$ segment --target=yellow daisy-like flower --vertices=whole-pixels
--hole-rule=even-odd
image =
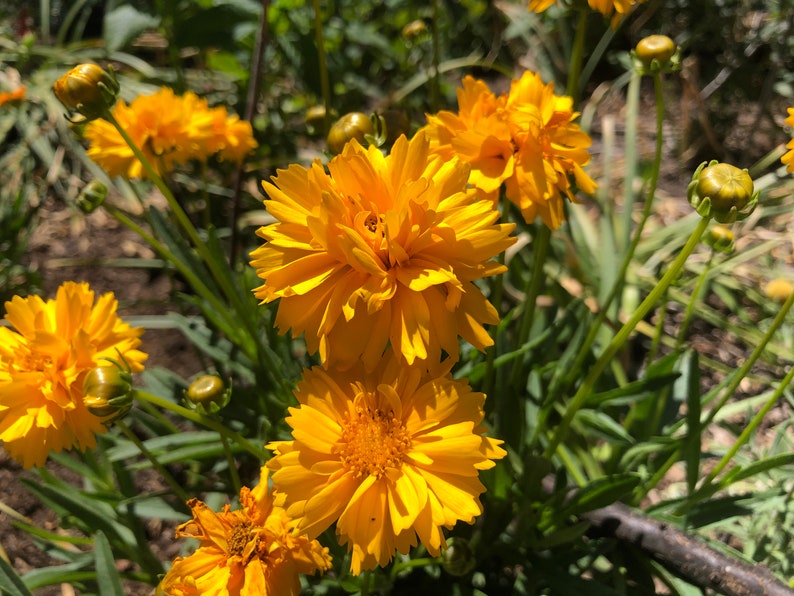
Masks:
[[[577,117],[571,97],[555,95],[553,83],[544,84],[539,75],[528,71],[519,79],[512,82],[509,93],[496,97],[484,82],[467,75],[458,91],[459,114],[446,111],[427,116],[428,124],[424,129],[431,140],[432,151],[447,159],[455,155],[472,166],[470,181],[485,196],[495,199],[499,188],[504,182],[507,198],[518,206],[527,222],[532,222],[538,215],[550,229],[557,229],[564,220],[563,197],[576,201],[570,179],[572,174],[580,191],[592,195],[597,186],[582,168],[591,160],[588,150],[592,140],[574,121]]]
[[[8,103],[12,103],[19,102],[25,99],[26,93],[26,89],[24,86],[20,86],[12,91],[0,92],[0,107],[1,107]]]
[[[139,96],[128,105],[121,99],[113,106],[112,114],[159,174],[173,170],[175,166],[193,160],[205,160],[219,151],[222,158],[240,162],[256,145],[250,124],[226,113],[225,108],[209,108],[206,100],[191,92],[178,96],[169,88],[164,87],[152,95]],[[105,120],[98,119],[87,124],[84,135],[89,142],[88,155],[112,176],[125,176],[129,178],[146,178],[143,167],[114,126]]]
[[[494,467],[494,460],[506,456],[498,440],[485,437],[482,425],[484,394],[473,392],[465,381],[452,379],[448,366],[436,364],[430,372],[401,364],[395,357],[386,357],[376,370],[368,374],[362,366],[333,374],[319,367],[306,371],[295,393],[301,407],[290,408],[288,420],[294,440],[273,442],[266,446],[276,454],[266,465],[274,471],[273,483],[284,496],[287,513],[297,520],[297,529],[314,538],[335,522],[338,538],[352,553],[351,571],[355,573],[389,563],[396,551],[405,554],[420,540],[432,556],[438,556],[446,543],[442,528],[452,528],[458,520],[470,523],[483,511],[479,496],[485,489],[478,479],[479,471]]]
[[[257,230],[266,243],[251,253],[251,262],[264,282],[254,294],[265,303],[280,299],[275,325],[284,333],[290,326],[294,337],[303,333],[310,353],[318,352],[325,365],[350,366],[362,360],[370,370],[378,363],[387,347],[410,364],[419,359],[441,360],[442,350],[455,359],[459,354],[459,335],[480,350],[493,343],[482,325],[498,323],[498,314],[473,281],[505,271],[505,266],[489,260],[512,244],[512,224],[494,224],[499,216],[492,203],[478,200],[467,188],[469,168],[456,159],[448,160],[430,156],[427,139],[421,134],[408,141],[401,136],[386,157],[375,147],[364,149],[354,139],[328,165],[328,174],[318,160],[308,169],[294,164],[263,185],[271,200],[264,201],[267,209],[279,222]]]
[[[614,14],[618,19],[630,12],[635,5],[643,0],[588,0],[588,4],[590,8],[599,12],[606,17]],[[538,13],[542,13],[558,0],[530,0],[528,7],[529,10]]]
[[[7,321],[14,329],[0,325],[0,438],[6,451],[26,468],[44,465],[49,452],[72,448],[84,450],[96,446],[95,434],[105,433],[104,419],[91,414],[83,404],[83,383],[87,374],[97,366],[109,364],[108,360],[127,363],[132,372],[140,372],[147,355],[137,349],[143,329],[133,328],[116,316],[117,301],[112,293],[103,294],[94,305],[94,294],[86,283],[66,282],[58,289],[55,300],[45,301],[36,296],[25,298],[15,297],[5,304]]]
[[[176,559],[158,587],[158,593],[170,596],[297,596],[301,590],[299,576],[329,569],[332,562],[328,550],[318,543],[294,532],[294,523],[283,508],[275,505],[273,492],[268,489],[267,471],[263,469],[259,484],[252,490],[244,486],[240,493],[241,510],[231,511],[228,504],[219,512],[214,512],[202,501],[191,499],[188,503],[194,518],[176,529],[176,537],[199,539],[200,543],[195,552],[188,557]]]
[[[787,172],[794,172],[794,139],[790,140],[785,147],[789,150],[782,156],[781,161],[787,168]],[[785,124],[786,124],[794,129],[794,108],[788,108],[788,116],[785,120]]]

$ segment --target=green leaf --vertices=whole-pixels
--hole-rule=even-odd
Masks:
[[[23,576],[26,585],[32,590],[37,590],[41,588],[53,585],[66,584],[73,585],[76,583],[88,580],[93,580],[97,577],[95,572],[86,569],[93,564],[93,559],[85,556],[90,557],[91,553],[79,553],[83,556],[81,561],[71,563],[63,565],[45,567],[32,570]]]
[[[743,467],[739,467],[732,469],[720,480],[719,485],[722,489],[732,484],[747,479],[767,471],[789,465],[794,464],[794,453],[783,453],[753,463]]]
[[[115,565],[115,559],[110,544],[102,531],[97,531],[95,535],[95,547],[94,551],[96,567],[96,577],[100,596],[124,596],[124,591],[118,571]]]
[[[33,596],[25,584],[8,562],[2,557],[0,557],[0,594],[11,596]]]
[[[630,445],[634,443],[633,437],[618,423],[610,416],[603,412],[587,409],[583,409],[576,413],[574,420],[578,430],[584,434],[594,435],[611,443],[625,444]]]
[[[143,32],[149,29],[157,28],[160,23],[160,18],[139,11],[128,4],[124,4],[105,14],[104,23],[104,39],[107,50],[113,52],[121,49]]]
[[[564,509],[564,515],[576,515],[611,504],[630,494],[640,481],[639,475],[631,474],[622,474],[596,479],[575,492]]]
[[[700,371],[698,353],[693,350],[688,355],[687,359],[682,361],[683,367],[683,377],[686,381],[686,399],[687,409],[686,413],[687,435],[683,442],[683,457],[686,468],[686,482],[689,495],[694,492],[700,476],[701,446],[701,438],[702,430],[700,421],[701,411]]]

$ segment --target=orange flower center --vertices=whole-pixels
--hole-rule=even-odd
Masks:
[[[410,435],[400,419],[395,417],[394,412],[358,406],[353,414],[347,416],[342,429],[342,437],[338,445],[339,456],[346,468],[357,478],[363,478],[372,475],[378,478],[382,477],[389,468],[399,468],[411,445]]]
[[[378,258],[388,267],[389,263],[388,252],[388,245],[386,239],[386,232],[384,224],[384,216],[379,211],[375,204],[360,195],[358,198],[349,197],[351,215],[354,229],[362,239],[373,251]]]
[[[16,369],[23,372],[45,372],[53,366],[53,359],[48,355],[44,355],[33,352],[29,352],[19,357]]]
[[[240,521],[233,526],[231,535],[228,539],[229,554],[233,556],[238,556],[247,558],[255,548],[256,544],[249,546],[252,541],[256,539],[255,533],[252,529],[252,524],[248,521]]]

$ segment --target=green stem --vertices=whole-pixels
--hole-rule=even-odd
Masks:
[[[216,420],[208,417],[150,393],[140,390],[135,390],[134,395],[136,399],[143,400],[197,424],[204,426],[219,433],[223,437],[240,446],[261,461],[269,460],[269,456],[263,448],[255,445],[237,433]]]
[[[239,495],[242,485],[233,454],[226,436],[221,435],[221,440],[229,471],[230,478],[234,493]]]
[[[697,280],[696,285],[688,302],[685,311],[682,323],[676,338],[675,347],[676,351],[681,348],[686,337],[694,313],[695,307],[699,302],[708,278],[715,253],[713,248],[702,271]]]
[[[496,353],[498,348],[497,343],[499,328],[497,324],[492,331],[492,338],[495,344],[486,352],[486,368],[482,385],[482,392],[489,396],[495,382],[495,363]],[[498,311],[501,311],[502,301],[504,290],[504,279],[506,272],[497,276],[494,281],[492,291],[492,298],[491,302]],[[508,213],[510,203],[503,192],[500,201],[501,213]],[[505,261],[505,255],[503,251],[497,258],[502,265]]]
[[[185,504],[190,498],[181,486],[165,467],[157,459],[152,453],[122,420],[116,420],[114,423],[129,440],[134,443],[143,456],[149,460],[153,467],[163,478],[170,487],[176,496]]]
[[[431,112],[436,113],[440,108],[440,103],[441,99],[440,94],[440,50],[439,13],[439,0],[432,0],[432,28],[433,68],[431,94]]]
[[[567,95],[573,99],[575,106],[578,102],[581,88],[580,83],[580,77],[583,59],[588,17],[590,11],[588,7],[582,6],[579,10],[577,25],[568,76],[567,87]]]
[[[315,42],[317,51],[320,74],[321,90],[323,97],[325,112],[325,117],[324,121],[325,127],[324,134],[327,134],[330,128],[331,108],[331,93],[325,47],[322,14],[320,0],[313,0],[314,15],[315,23]]]
[[[552,437],[548,446],[544,453],[545,458],[552,458],[560,443],[566,436],[575,415],[582,407],[604,369],[623,346],[637,325],[657,303],[669,286],[678,276],[683,268],[688,257],[694,251],[709,223],[709,219],[703,218],[699,222],[689,239],[668,270],[659,282],[638,307],[631,317],[621,328],[593,365],[566,409],[564,416]]]

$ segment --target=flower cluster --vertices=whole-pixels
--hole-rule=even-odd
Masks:
[[[139,96],[128,105],[120,99],[112,109],[112,116],[126,132],[159,174],[173,170],[174,166],[194,160],[203,161],[216,154],[222,160],[240,162],[257,146],[250,124],[235,115],[229,115],[224,107],[210,108],[206,100],[191,92],[178,96],[169,88],[163,87],[152,95]],[[85,136],[90,143],[87,154],[112,176],[125,176],[129,178],[144,178],[146,175],[142,165],[115,126],[106,120],[98,119],[86,124]]]
[[[283,508],[275,505],[273,491],[268,489],[267,473],[263,473],[259,483],[253,490],[243,486],[240,492],[240,510],[231,511],[227,504],[220,513],[213,512],[204,502],[192,498],[188,503],[194,517],[177,528],[175,536],[200,540],[198,548],[188,557],[178,557],[159,585],[158,592],[172,596],[198,596],[212,594],[233,594],[243,596],[297,596],[301,591],[299,574],[310,574],[330,568],[331,560],[326,547],[295,532],[294,523]]]
[[[459,110],[457,114],[447,111],[427,116],[428,124],[424,129],[431,140],[432,151],[446,159],[456,156],[471,166],[470,182],[485,196],[495,199],[500,188],[504,183],[507,198],[518,206],[527,222],[532,222],[538,215],[550,229],[557,229],[564,220],[563,197],[576,201],[570,178],[572,174],[578,189],[589,194],[595,193],[596,185],[583,169],[590,159],[588,148],[591,143],[590,137],[573,122],[577,117],[571,97],[554,95],[552,83],[544,84],[538,74],[527,71],[520,79],[512,81],[510,92],[496,96],[483,81],[467,76],[458,90]]]
[[[65,282],[58,290],[55,299],[45,301],[37,296],[23,298],[16,296],[5,304],[7,321],[12,328],[0,326],[0,438],[6,451],[26,468],[43,465],[50,452],[73,448],[84,450],[96,446],[96,434],[105,432],[104,419],[90,412],[83,402],[85,377],[97,366],[122,361],[134,372],[142,371],[146,355],[138,349],[143,329],[131,327],[117,316],[117,301],[112,293],[103,294],[94,304],[94,294],[86,283]]]

